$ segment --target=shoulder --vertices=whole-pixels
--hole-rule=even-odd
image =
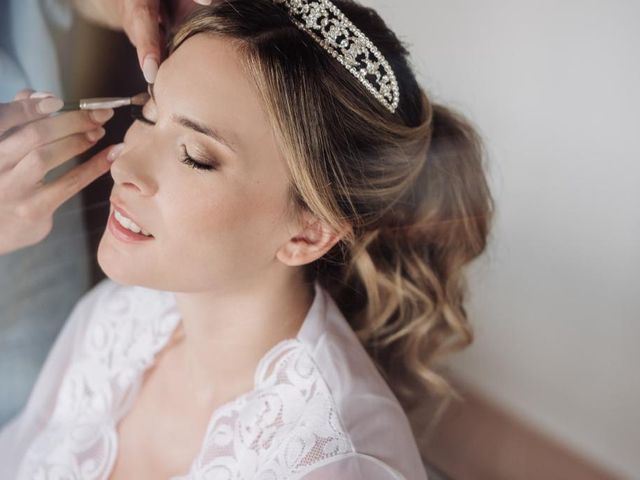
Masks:
[[[308,346],[298,341],[284,342],[281,351],[271,359],[275,365],[267,376],[262,379],[262,387],[250,401],[247,409],[239,417],[238,431],[252,431],[255,435],[252,441],[272,445],[265,452],[266,463],[261,463],[260,474],[277,478],[299,478],[305,480],[336,478],[348,480],[426,480],[426,473],[405,416],[397,401],[378,394],[375,380],[355,379],[357,372],[349,370],[353,367],[345,363],[342,371],[332,371],[333,367],[318,360]],[[331,377],[338,376],[361,385],[356,388],[347,387],[341,390],[346,384],[328,380],[326,373]],[[367,380],[373,382],[370,389],[365,388]]]
[[[72,312],[71,316],[82,316],[85,322],[89,321],[93,315],[113,307],[118,308],[116,304],[120,303],[126,311],[126,304],[131,303],[131,299],[134,287],[127,286],[119,284],[107,278],[105,278],[82,295],[76,304]]]
[[[263,366],[263,372],[270,372],[258,380],[263,387],[257,398],[253,399],[273,413],[273,417],[263,415],[264,409],[254,408],[248,409],[256,415],[243,416],[241,423],[262,433],[271,431],[275,447],[268,456],[271,460],[263,465],[264,472],[277,478],[301,478],[308,480],[325,478],[366,479],[426,479],[426,475],[405,414],[393,394],[378,383],[383,379],[372,372],[378,372],[368,359],[356,355],[357,362],[344,354],[346,349],[357,348],[352,344],[338,345],[340,341],[329,335],[315,348],[300,340],[285,342]]]
[[[162,346],[179,320],[174,295],[169,292],[159,291],[137,286],[122,285],[109,279],[104,279],[87,292],[77,303],[69,319],[78,325],[77,354],[83,357],[89,357],[103,361],[118,361],[137,355],[153,355]]]
[[[397,478],[426,479],[426,472],[409,421],[399,402],[328,291],[318,286],[322,307],[317,310],[320,318],[309,323],[305,327],[313,327],[301,332],[301,340],[305,346],[305,354],[309,357],[305,362],[313,365],[312,371],[317,378],[316,392],[324,392],[325,401],[315,403],[325,409],[322,416],[314,412],[309,417],[318,423],[323,416],[330,419],[331,431],[339,431],[338,439],[342,439],[351,446],[332,458],[336,468],[359,468],[363,471],[398,471],[399,477],[373,475],[364,478]],[[344,478],[339,475],[329,476],[325,478]],[[342,445],[337,440],[334,445]]]
[[[120,284],[108,278],[105,278],[84,294],[80,299],[78,303],[78,308],[85,309],[105,308],[111,311],[117,311],[126,313],[133,311],[141,306],[154,308],[156,307],[163,308],[173,303],[173,294],[144,287],[132,285],[126,285]]]
[[[160,291],[138,286],[120,284],[107,278],[98,283],[81,297],[74,308],[71,316],[82,316],[86,323],[92,323],[97,319],[104,319],[108,318],[114,321],[134,321],[142,317],[149,318],[161,316],[175,309],[175,296],[170,292]]]
[[[108,298],[115,284],[107,279],[100,282],[82,295],[75,304],[68,317],[61,333],[58,337],[73,337],[73,344],[72,351],[74,356],[80,353],[80,349],[89,327],[104,298]]]
[[[121,286],[107,278],[105,278],[90,289],[80,297],[74,310],[83,310],[90,309],[99,301],[104,298],[109,296],[112,291]]]

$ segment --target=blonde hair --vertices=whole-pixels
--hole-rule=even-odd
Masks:
[[[439,357],[469,345],[474,337],[463,303],[466,291],[464,267],[485,249],[494,207],[483,168],[483,148],[477,132],[459,113],[432,103],[417,82],[409,64],[407,50],[374,10],[350,1],[333,1],[372,41],[392,65],[400,86],[400,103],[395,114],[385,109],[355,77],[288,19],[284,11],[270,0],[228,0],[194,12],[177,30],[170,40],[170,53],[196,33],[223,35],[234,43],[264,103],[289,167],[291,202],[297,212],[307,209],[337,231],[346,221],[353,229],[322,258],[305,267],[308,281],[318,280],[330,293],[407,412],[429,399],[457,393],[434,366]]]

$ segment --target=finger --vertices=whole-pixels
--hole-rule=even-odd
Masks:
[[[99,127],[86,133],[80,133],[71,135],[36,149],[28,153],[16,166],[13,173],[16,184],[26,187],[34,185],[43,180],[47,173],[93,146],[105,133],[104,128]]]
[[[88,111],[80,110],[64,112],[54,117],[49,117],[37,120],[22,126],[0,141],[0,159],[5,156],[5,161],[0,164],[0,170],[12,168],[32,150],[67,136],[92,130],[103,124],[113,116],[113,109],[101,109]]]
[[[106,173],[110,169],[111,163],[107,159],[107,155],[114,146],[110,146],[95,155],[87,161],[77,166],[59,178],[49,183],[44,185],[36,195],[36,201],[48,205],[55,211],[61,205],[99,177]]]
[[[28,97],[31,98],[43,98],[56,96],[53,93],[45,91],[41,91],[39,92],[34,92]]]
[[[0,103],[0,136],[11,129],[25,124],[34,120],[42,118],[61,109],[64,104],[62,100],[55,97],[40,98],[34,98],[24,99],[7,103]]]
[[[158,0],[132,0],[127,8],[125,8],[125,17],[123,21],[125,31],[136,48],[139,63],[146,81],[149,83],[154,83],[157,72],[161,54],[160,45],[161,40],[160,33],[160,28],[158,19],[160,14]]]
[[[26,88],[21,90],[15,95],[14,100],[21,100],[29,98],[30,95],[35,92],[34,90],[29,88]]]

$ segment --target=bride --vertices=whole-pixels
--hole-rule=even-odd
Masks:
[[[407,412],[432,396],[448,394],[450,387],[432,366],[438,355],[473,339],[463,305],[464,267],[484,250],[492,212],[479,139],[471,126],[447,108],[433,104],[417,83],[403,45],[373,10],[345,0],[231,0],[195,10],[172,35],[169,56],[160,66],[148,100],[120,144],[111,150],[113,186],[109,219],[96,255],[107,277],[79,301],[51,350],[25,409],[0,433],[0,464],[6,478],[139,479],[177,478],[254,479],[427,479]]]

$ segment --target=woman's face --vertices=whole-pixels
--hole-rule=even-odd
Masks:
[[[135,121],[126,133],[122,152],[112,165],[111,172],[114,182],[109,223],[98,248],[98,261],[107,276],[118,282],[177,292],[249,287],[250,283],[264,281],[277,263],[276,252],[291,236],[295,228],[287,214],[287,168],[257,94],[240,65],[236,52],[228,40],[199,33],[188,39],[161,65],[153,90],[154,98],[143,107],[143,116],[155,125]],[[114,207],[153,237],[130,239],[124,234],[114,216]],[[187,154],[197,162],[213,166],[210,170],[198,169],[184,163]]]

